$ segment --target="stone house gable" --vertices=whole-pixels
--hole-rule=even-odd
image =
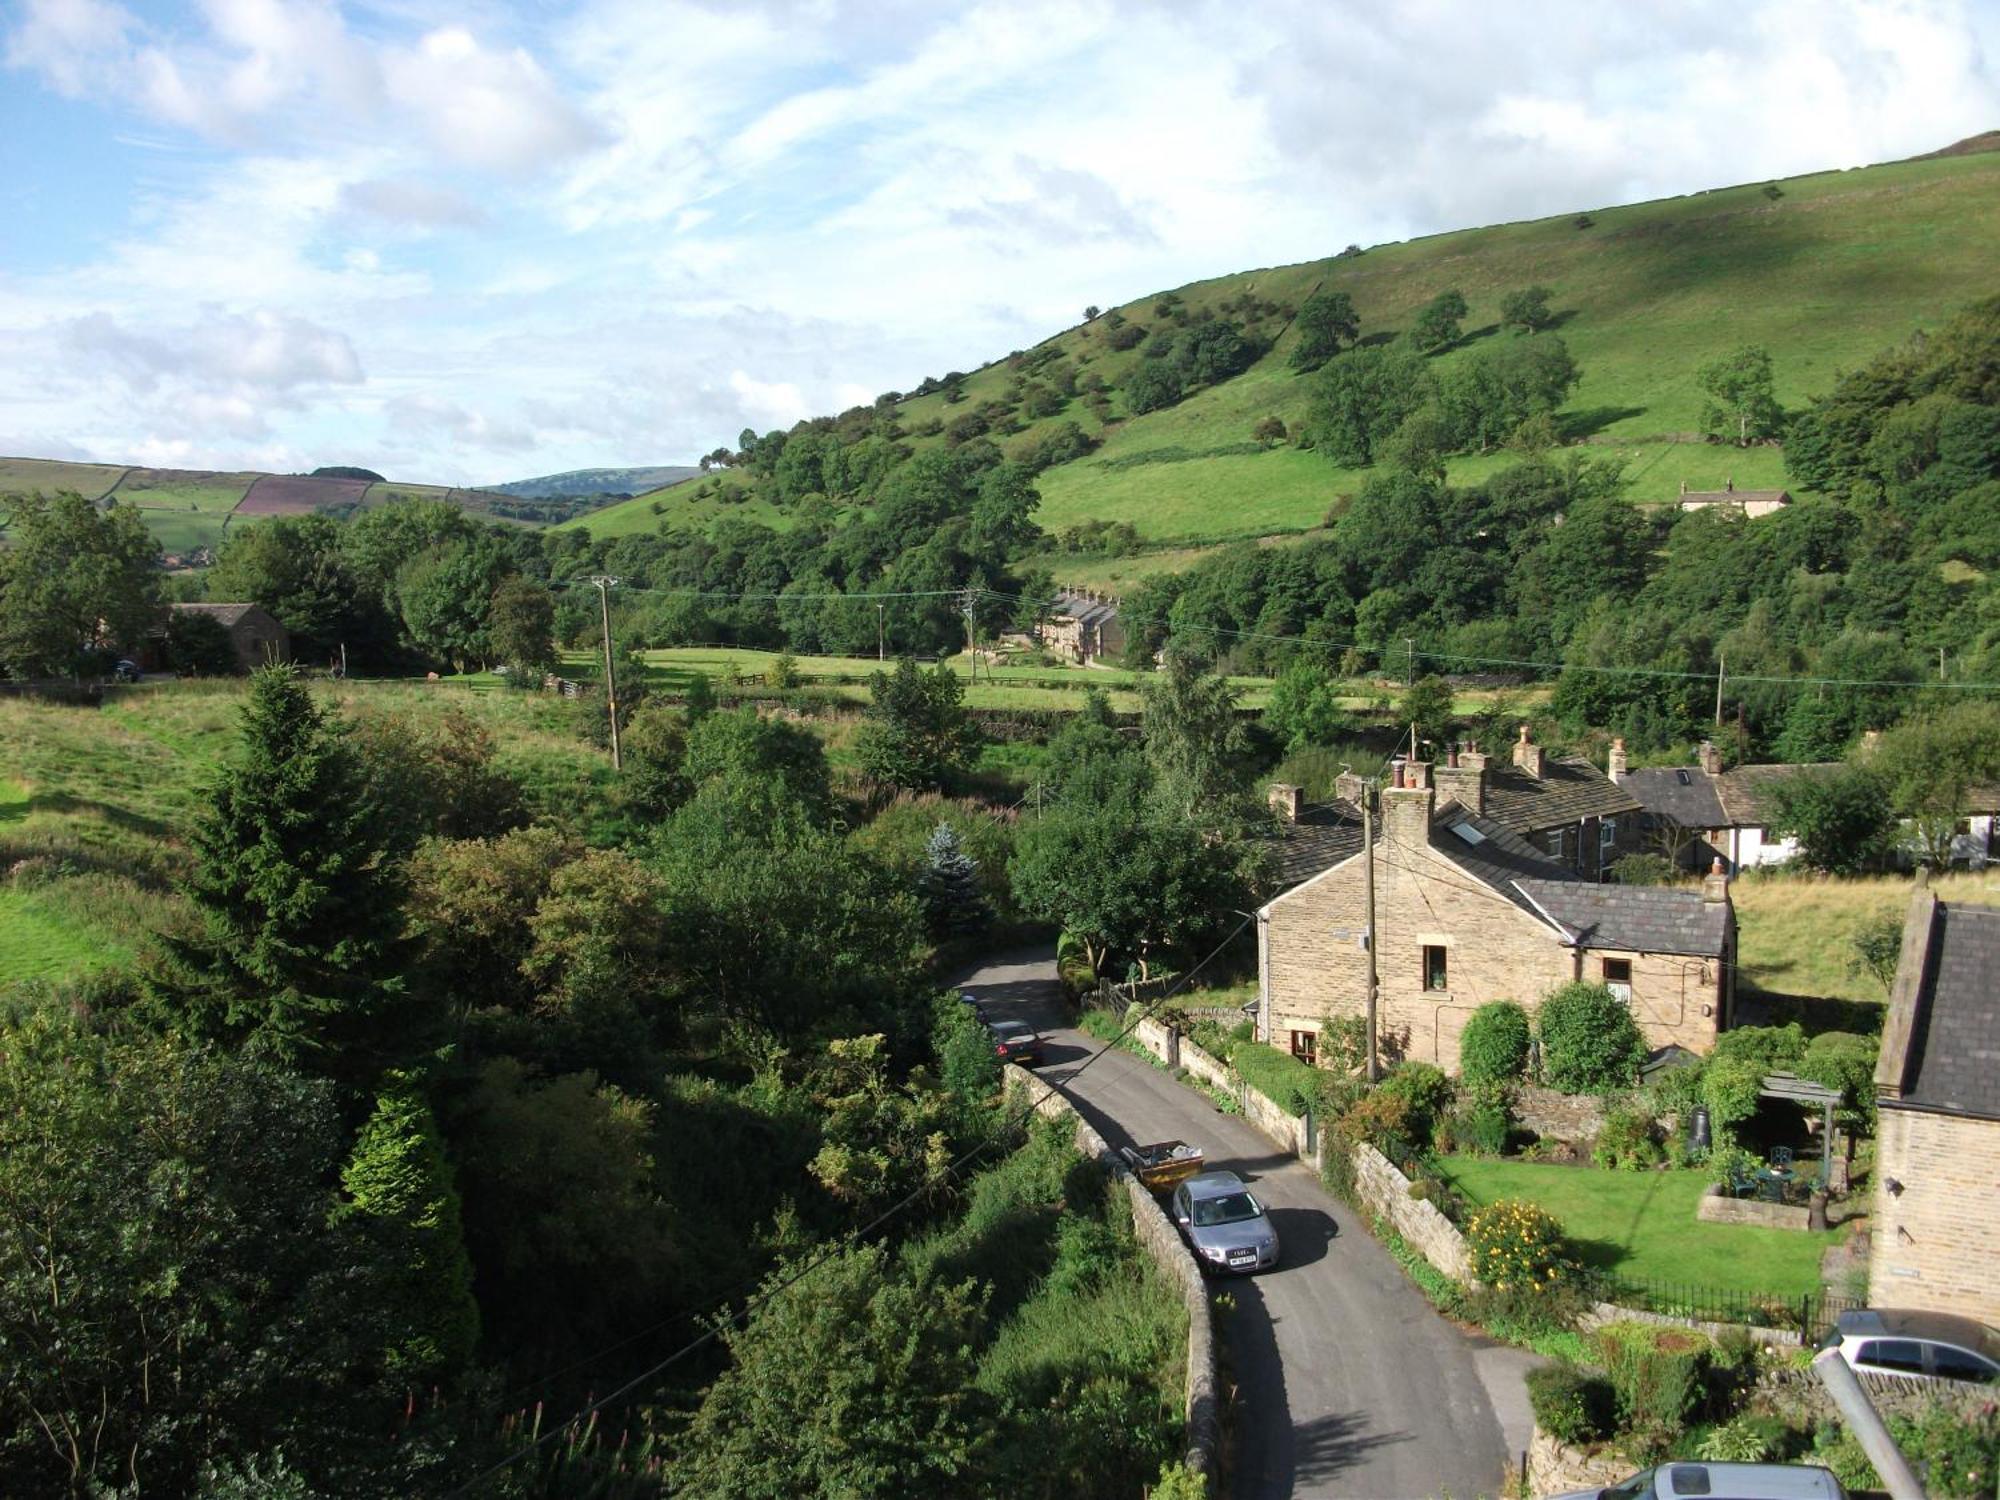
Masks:
[[[2000,908],[1939,902],[1920,876],[1906,916],[1899,969],[1892,989],[1875,1079],[1878,1121],[1870,1268],[1870,1301],[1872,1305],[1949,1312],[2000,1325],[2000,1258],[1992,1250],[2000,1229],[2000,994],[1992,978],[2000,969]]]
[[[1619,889],[1617,902],[1588,896],[1602,888],[1585,884],[1507,830],[1453,801],[1439,810],[1426,766],[1411,764],[1397,772],[1416,784],[1385,788],[1374,858],[1378,1029],[1386,1054],[1457,1069],[1461,1031],[1479,1005],[1513,999],[1532,1011],[1549,990],[1578,978],[1610,983],[1626,996],[1650,1043],[1706,1050],[1727,1020],[1728,972],[1735,928],[1725,893]],[[1276,1046],[1317,1053],[1317,1033],[1333,1019],[1365,1015],[1368,968],[1365,889],[1368,868],[1356,838],[1353,852],[1275,898],[1259,913],[1260,1035]],[[1559,905],[1556,895],[1584,897]]]

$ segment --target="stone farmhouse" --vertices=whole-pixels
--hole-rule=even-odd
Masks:
[[[2000,909],[1939,901],[1920,876],[1906,917],[1900,964],[1892,990],[1875,1080],[1878,1120],[1869,1291],[1870,1305],[1951,1312],[2000,1326],[2000,1257],[1994,1254],[1995,1233],[2000,1230],[2000,990]]]
[[[1643,808],[1638,830],[1646,842],[1668,851],[1684,869],[1702,870],[1719,857],[1728,871],[1779,863],[1797,854],[1797,841],[1775,834],[1776,787],[1796,776],[1838,770],[1838,763],[1781,763],[1740,766],[1725,772],[1717,746],[1705,740],[1698,748],[1694,766],[1627,770],[1623,740],[1615,741],[1610,760],[1612,776]],[[1953,842],[1952,861],[1982,868],[1993,856],[1996,814],[2000,814],[2000,788],[1975,789],[1974,806]]]
[[[1462,753],[1435,783],[1429,763],[1398,761],[1380,797],[1380,817],[1373,851],[1363,851],[1359,806],[1350,800],[1306,807],[1293,787],[1272,789],[1282,822],[1276,865],[1286,889],[1259,910],[1258,1035],[1302,1057],[1317,1058],[1319,1033],[1331,1020],[1365,1014],[1368,962],[1365,886],[1372,854],[1379,1033],[1386,1054],[1457,1069],[1460,1033],[1475,1009],[1493,1000],[1513,999],[1532,1011],[1548,991],[1576,979],[1604,983],[1628,1002],[1651,1046],[1705,1051],[1731,1020],[1737,928],[1726,875],[1713,873],[1699,890],[1602,884],[1584,878],[1472,803],[1482,784]]]
[[[175,603],[171,607],[175,612],[206,615],[216,620],[228,633],[240,670],[249,671],[272,662],[289,660],[291,652],[289,632],[282,624],[261,607],[253,603]]]
[[[1677,506],[1684,512],[1715,508],[1724,508],[1740,511],[1749,519],[1758,519],[1783,509],[1791,503],[1791,497],[1786,490],[1735,490],[1732,479],[1727,479],[1722,491],[1690,491],[1683,480]]]
[[[1045,647],[1081,665],[1122,656],[1127,638],[1118,618],[1118,600],[1091,591],[1071,590],[1060,594],[1041,630]]]

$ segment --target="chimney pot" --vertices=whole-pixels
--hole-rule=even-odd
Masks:
[[[1390,845],[1407,848],[1421,848],[1428,846],[1431,819],[1437,793],[1429,784],[1429,764],[1422,762],[1407,762],[1399,765],[1396,781],[1382,795],[1383,839]]]
[[[1722,859],[1718,856],[1713,860],[1710,872],[1704,879],[1702,895],[1705,903],[1721,903],[1729,900],[1729,876],[1725,873]]]
[[[1514,765],[1539,781],[1544,775],[1545,749],[1530,740],[1528,725],[1520,726],[1520,737],[1513,749],[1513,761]]]
[[[1628,767],[1627,753],[1623,737],[1615,737],[1608,756],[1607,773],[1610,780],[1616,783],[1622,780],[1627,773]]]

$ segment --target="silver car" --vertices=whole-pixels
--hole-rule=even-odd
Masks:
[[[1683,1462],[1667,1464],[1641,1472],[1602,1490],[1579,1491],[1550,1498],[1554,1500],[1846,1500],[1846,1491],[1828,1468],[1806,1465]]]
[[[1836,1348],[1851,1367],[1860,1372],[1985,1383],[2000,1381],[2000,1334],[1971,1318],[1938,1312],[1888,1309],[1856,1309],[1840,1313],[1835,1326],[1821,1341],[1820,1349]]]
[[[1234,1172],[1212,1171],[1195,1176],[1177,1188],[1171,1200],[1171,1215],[1205,1270],[1252,1272],[1276,1266],[1280,1252],[1279,1237],[1263,1206]]]

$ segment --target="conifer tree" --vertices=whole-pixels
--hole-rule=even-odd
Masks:
[[[992,915],[980,888],[977,864],[963,849],[957,833],[948,823],[940,822],[926,844],[926,865],[919,880],[933,931],[941,937],[963,936],[983,928]]]
[[[197,930],[167,937],[168,959],[152,976],[151,993],[182,1029],[249,1048],[363,1086],[415,1046],[413,1005],[395,969],[399,954],[400,878],[385,856],[387,837],[353,757],[300,678],[283,666],[257,672],[243,714],[243,754],[215,785],[192,834],[197,866],[183,888],[196,913]]]
[[[363,1126],[340,1176],[346,1199],[334,1212],[335,1222],[358,1220],[379,1249],[385,1299],[385,1368],[391,1378],[413,1386],[452,1375],[469,1361],[479,1336],[479,1312],[472,1293],[472,1270],[464,1247],[460,1202],[435,1117],[411,1075],[394,1070],[387,1075],[372,1114]]]

